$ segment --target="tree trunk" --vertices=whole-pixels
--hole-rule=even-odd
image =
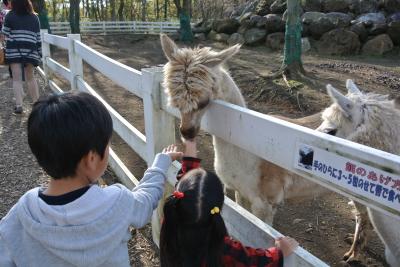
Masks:
[[[119,22],[120,21],[124,21],[124,16],[123,12],[125,3],[124,0],[120,0],[118,11]]]
[[[131,16],[131,20],[130,18],[131,21],[136,20],[140,19],[139,18],[139,15],[137,15],[141,12],[137,10],[135,10],[137,9],[135,8],[140,9],[141,5],[138,8],[132,0]]]
[[[112,21],[116,21],[116,15],[115,4],[115,0],[110,0],[111,15],[111,19]]]
[[[53,21],[57,21],[57,15],[58,11],[57,6],[57,1],[55,0],[52,1],[53,17]]]
[[[192,18],[192,1],[190,0],[184,0],[186,5],[186,8],[185,8],[187,11],[190,18]]]
[[[160,7],[159,0],[156,0],[156,20],[159,21],[160,17]]]
[[[71,32],[75,34],[80,33],[80,29],[79,25],[80,21],[80,0],[70,0],[70,17],[69,15],[70,20]]]
[[[169,0],[164,0],[164,20],[166,21],[168,18],[168,12]]]
[[[147,11],[146,10],[147,4],[147,0],[142,0],[142,14],[141,19],[142,21],[146,21],[146,15]]]
[[[104,10],[104,7],[103,0],[97,0],[97,2],[100,7],[100,17],[103,22],[105,18]]]
[[[191,0],[183,0],[183,4],[182,6],[180,0],[174,0],[177,9],[178,15],[180,22],[180,31],[179,29],[180,35],[180,40],[186,43],[190,43],[193,42],[193,38],[194,39],[190,23],[190,12]]]
[[[62,21],[66,21],[66,17],[67,17],[66,13],[66,9],[65,2],[63,2],[62,15]]]
[[[109,7],[108,9],[109,3],[109,1],[107,0],[105,0],[105,4],[104,15],[104,20],[107,21],[108,21],[108,15]]]
[[[95,1],[93,0],[91,0],[91,8],[92,12],[91,10],[92,18],[94,18],[96,22],[97,21],[98,21],[97,11],[96,10]]]
[[[91,10],[89,0],[86,0],[86,17],[90,18],[91,16]]]
[[[287,15],[285,36],[284,59],[282,68],[291,71],[299,71],[303,72],[304,70],[302,66],[301,55],[301,32],[302,28],[300,18],[300,5],[299,0],[287,0]]]

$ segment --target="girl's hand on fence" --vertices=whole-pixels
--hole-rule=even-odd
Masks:
[[[287,237],[281,237],[277,239],[276,238],[275,244],[282,252],[283,256],[286,257],[293,253],[293,251],[297,248],[299,244],[298,243],[295,239],[285,236]]]
[[[183,154],[182,152],[178,151],[178,149],[176,145],[169,145],[169,146],[163,149],[162,153],[166,154],[170,156],[172,161],[178,160],[182,158]]]
[[[185,147],[185,149],[184,156],[189,157],[197,158],[197,144],[195,140],[195,139],[191,140],[184,140],[183,143]]]

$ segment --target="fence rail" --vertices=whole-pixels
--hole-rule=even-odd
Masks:
[[[176,32],[179,28],[179,22],[171,22],[167,21],[157,22],[135,21],[103,21],[99,22],[80,22],[80,27],[81,33],[100,33],[104,34],[109,33],[122,33],[126,32],[135,33],[145,33],[149,34],[170,33]],[[50,27],[53,34],[61,35],[65,35],[71,32],[71,30],[69,22],[50,22]]]
[[[67,68],[53,67],[60,64],[51,58],[49,44],[56,45],[63,48],[68,47],[69,56],[71,88],[89,92],[105,104],[113,118],[115,130],[128,144],[135,151],[149,164],[161,148],[175,141],[175,132],[174,117],[179,117],[177,110],[170,107],[166,104],[166,97],[161,87],[162,71],[158,68],[135,70],[101,54],[81,42],[78,35],[68,35],[67,40],[42,32],[44,65],[44,74],[52,90],[61,91],[51,78],[51,72],[55,72],[63,76],[67,76]],[[213,101],[206,112],[202,121],[202,129],[258,156],[326,187],[341,194],[352,198],[372,208],[394,217],[399,217],[399,203],[391,203],[379,200],[372,196],[361,193],[355,189],[344,186],[339,181],[323,179],[318,175],[296,168],[296,157],[299,144],[306,144],[330,153],[335,157],[366,164],[382,172],[390,170],[391,174],[399,176],[400,172],[400,157],[348,141],[317,132],[253,111],[220,101]],[[84,80],[82,68],[82,59],[119,85],[143,99],[144,108],[145,136],[134,127],[130,124],[96,93]],[[273,244],[274,238],[282,235],[230,200],[226,199],[222,215],[231,234],[248,245],[263,247]],[[113,151],[110,155],[109,164],[124,184],[131,188],[137,185],[138,181],[128,170]],[[328,266],[300,247],[287,261],[288,266]],[[180,165],[175,164],[169,171],[168,180],[172,186],[176,181],[175,175]],[[153,224],[154,238],[157,242],[157,223]],[[155,212],[156,222],[159,218]]]

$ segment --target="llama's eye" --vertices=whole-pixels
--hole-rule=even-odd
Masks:
[[[325,132],[325,133],[330,135],[335,136],[337,132],[337,129],[330,129]]]
[[[205,101],[199,102],[198,105],[198,109],[203,109],[209,104],[209,100],[207,100]]]

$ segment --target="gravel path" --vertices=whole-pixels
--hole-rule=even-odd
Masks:
[[[26,124],[31,107],[31,103],[29,97],[25,97],[24,106],[24,112],[21,116],[13,114],[14,102],[14,96],[11,88],[12,84],[9,78],[7,68],[3,66],[0,69],[0,86],[1,90],[0,101],[0,184],[0,217],[5,216],[8,211],[26,191],[32,188],[43,184],[47,181],[48,177],[39,167],[30,151],[27,141]],[[41,88],[40,93],[43,94],[43,83],[41,82]]]

